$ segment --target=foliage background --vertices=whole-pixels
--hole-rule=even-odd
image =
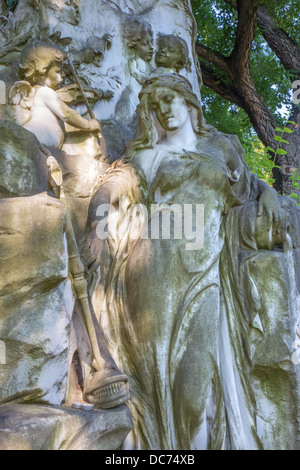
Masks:
[[[286,71],[280,61],[268,45],[260,29],[256,27],[250,58],[251,75],[257,89],[273,114],[279,125],[283,125],[288,118],[291,110],[291,80],[293,80],[293,71]],[[253,128],[247,113],[236,105],[226,100],[203,85],[201,92],[202,96],[204,114],[208,122],[212,123],[217,129],[225,133],[237,134],[246,151],[246,159],[252,170],[265,179],[270,172],[264,147],[258,138]],[[191,0],[193,11],[198,25],[198,41],[214,50],[219,52],[228,57],[233,50],[237,25],[237,11],[227,0]],[[266,0],[259,3],[268,9],[279,25],[296,43],[300,45],[300,17],[299,12],[300,4],[299,0]],[[210,66],[223,82],[230,80],[226,74],[209,62]],[[200,58],[200,63],[207,64],[205,60]]]

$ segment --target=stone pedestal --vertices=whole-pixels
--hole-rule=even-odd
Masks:
[[[88,411],[76,410],[69,408],[38,405],[20,405],[11,404],[0,406],[0,450],[114,450],[119,448],[130,430],[132,425],[130,414],[127,406],[123,405],[112,410],[102,410]]]

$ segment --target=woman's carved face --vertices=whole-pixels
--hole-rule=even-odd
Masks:
[[[145,62],[149,62],[151,59],[153,54],[153,50],[152,37],[150,33],[145,33],[142,38],[137,44],[135,48],[135,52],[137,56],[144,60]]]
[[[178,130],[190,119],[189,108],[184,99],[176,92],[167,88],[159,88],[149,96],[149,103],[150,107],[155,114],[158,121],[162,128],[167,131],[174,131]]]

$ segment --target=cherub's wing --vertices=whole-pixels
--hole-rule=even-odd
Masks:
[[[33,89],[29,82],[25,81],[17,81],[12,87],[9,93],[9,100],[11,104],[15,106],[15,116],[17,123],[23,126],[30,120],[31,116],[31,111],[34,93]]]

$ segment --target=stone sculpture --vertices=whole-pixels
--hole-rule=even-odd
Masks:
[[[61,120],[72,126],[90,132],[100,132],[100,125],[95,118],[88,121],[64,103],[57,92],[63,80],[62,71],[64,56],[63,52],[48,39],[34,40],[27,45],[21,55],[20,75],[27,81],[16,82],[11,89],[10,98],[16,109],[17,121],[26,129],[36,136],[40,143],[51,149],[61,149],[64,142],[64,132],[61,126]],[[76,240],[63,189],[63,178],[61,170],[55,158],[51,156],[47,159],[50,170],[50,179],[51,185],[65,203],[67,214],[67,227],[66,231],[68,246],[70,271],[73,281],[74,289],[80,302],[92,350],[92,364],[96,372],[90,377],[85,377],[85,397],[90,401],[98,404],[105,408],[117,406],[128,399],[128,380],[126,376],[122,375],[113,362],[109,363],[109,356],[106,352],[106,360],[102,356],[94,328],[92,315],[90,310],[87,286],[84,276],[84,269],[81,263]],[[78,85],[83,95],[83,90],[78,80]],[[64,155],[59,154],[61,159],[64,160]],[[73,73],[77,79],[76,74],[72,66]]]
[[[49,28],[49,25],[54,26],[63,22],[64,22],[72,26],[75,26],[79,24],[81,16],[80,5],[80,0],[43,0],[40,2],[38,2],[38,6],[42,20],[42,24]]]
[[[1,4],[0,43],[0,79],[12,102],[0,105],[0,449],[117,449],[123,444],[124,449],[295,449],[299,447],[298,411],[299,407],[299,348],[300,236],[299,210],[290,198],[280,197],[248,170],[238,138],[222,134],[205,123],[200,104],[201,75],[194,47],[197,33],[189,0],[71,0],[19,0],[10,11]],[[124,402],[129,399],[127,376],[131,387],[130,408],[133,424]],[[94,403],[94,412],[81,409],[83,400]],[[66,86],[60,88],[61,72],[66,74]],[[79,408],[71,409],[72,402],[79,402]],[[100,119],[103,136],[99,142]]]
[[[159,0],[105,0],[107,3],[112,5],[116,8],[121,11],[125,11],[127,13],[136,14],[134,15],[141,14],[142,14],[151,9]]]
[[[87,282],[85,278],[84,267],[81,261],[75,236],[63,187],[63,178],[61,170],[57,162],[54,157],[50,156],[47,160],[47,164],[49,168],[49,181],[56,195],[64,204],[66,208],[67,221],[66,228],[66,234],[68,246],[69,266],[69,270],[73,280],[74,291],[80,303],[91,346],[92,356],[92,363],[95,373],[85,379],[84,395],[90,403],[97,404],[103,408],[112,408],[121,404],[129,399],[129,395],[128,378],[120,373],[115,364],[109,357],[109,355],[106,351],[105,344],[99,345],[90,305]],[[104,348],[104,356],[102,353]]]
[[[25,48],[21,56],[21,64],[20,73],[23,81],[15,83],[10,92],[10,96],[12,103],[17,107],[16,112],[17,122],[35,135],[41,143],[48,147],[62,148],[64,140],[64,134],[59,121],[65,122],[74,127],[85,130],[89,132],[95,132],[100,131],[99,123],[95,120],[89,121],[83,118],[64,103],[56,92],[62,83],[62,69],[64,57],[64,53],[47,39],[40,41],[34,41]]]
[[[256,449],[265,447],[272,432],[261,435],[257,426],[250,357],[255,355],[257,345],[251,335],[255,333],[261,312],[272,302],[272,292],[265,292],[263,302],[256,288],[266,274],[263,269],[252,273],[245,260],[255,263],[258,250],[276,249],[281,253],[262,252],[274,265],[284,263],[299,243],[295,220],[299,219],[299,211],[291,200],[288,205],[295,215],[286,223],[285,201],[279,202],[276,191],[250,173],[244,161],[242,149],[234,138],[220,134],[205,124],[200,105],[188,81],[179,75],[167,74],[146,81],[140,94],[138,133],[127,148],[125,161],[109,174],[91,202],[90,215],[93,230],[88,239],[85,252],[87,263],[94,269],[100,261],[99,253],[105,244],[100,239],[96,211],[100,204],[111,204],[121,210],[121,199],[129,196],[128,212],[132,205],[142,202],[150,214],[135,239],[128,236],[114,251],[114,259],[106,283],[107,317],[103,311],[102,320],[107,326],[108,341],[117,356],[117,361],[129,377],[132,389],[131,411],[135,427],[125,448],[162,449]],[[204,205],[204,217],[201,221],[204,234],[193,243],[174,232],[168,239],[148,235],[159,218],[159,211],[169,215],[175,227],[184,233],[183,206],[188,205]],[[107,218],[108,233],[114,233],[109,224],[116,224],[116,215]],[[238,227],[242,227],[243,239],[227,241],[236,235]],[[298,297],[291,286],[290,302]],[[295,429],[292,424],[286,435],[293,436]],[[280,296],[286,297],[285,287],[281,286]],[[150,213],[152,204],[161,206]],[[244,260],[243,271],[239,263],[242,255]],[[135,174],[130,183],[130,171]],[[289,312],[295,321],[293,309]],[[294,218],[293,230],[289,225]],[[290,445],[286,437],[284,445]],[[279,421],[273,428],[280,427]]]
[[[189,58],[189,54],[188,47],[185,41],[181,38],[177,36],[173,35],[160,35],[158,39],[157,51],[155,55],[155,63],[161,73],[175,72],[179,73],[183,68],[190,72],[190,67],[191,63]]]
[[[123,92],[116,107],[115,115],[118,120],[127,124],[130,125],[135,113],[138,102],[138,94],[142,84],[149,76],[152,70],[151,61],[153,54],[153,34],[150,25],[134,17],[132,18],[127,18],[124,24],[123,30],[123,35],[129,55],[128,67],[130,76],[131,77],[130,82]]]

